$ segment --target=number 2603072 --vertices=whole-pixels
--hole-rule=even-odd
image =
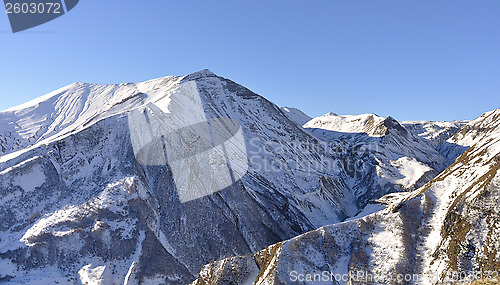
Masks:
[[[6,3],[5,6],[7,15],[8,14],[60,14],[62,10],[61,3]]]

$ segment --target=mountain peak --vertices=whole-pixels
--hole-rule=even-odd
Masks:
[[[208,69],[203,69],[203,70],[189,74],[183,77],[183,81],[188,81],[197,80],[203,78],[214,77],[218,77],[217,75]]]
[[[387,129],[394,129],[402,133],[406,133],[406,129],[402,126],[401,125],[397,120],[390,116],[389,116],[384,119],[383,124]]]

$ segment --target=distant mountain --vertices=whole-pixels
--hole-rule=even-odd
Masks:
[[[442,143],[452,136],[463,126],[469,122],[467,121],[454,121],[450,122],[430,121],[403,121],[402,125],[414,134],[428,141],[430,145],[436,148]]]
[[[369,235],[369,231],[357,229],[355,225],[382,215],[383,203],[392,205],[433,178],[448,166],[447,159],[469,147],[467,133],[482,130],[471,121],[456,134],[451,130],[439,135],[442,142],[437,147],[425,136],[390,117],[382,118],[375,115],[339,116],[332,113],[312,119],[297,109],[279,107],[246,88],[206,70],[184,76],[170,76],[139,83],[104,85],[75,83],[19,106],[0,113],[0,281],[16,284],[187,284],[198,278],[200,267],[209,263],[202,273],[237,269],[210,262],[238,256],[248,256],[248,274],[255,273],[251,253],[268,250],[258,268],[267,268],[279,247],[304,238],[311,242],[289,252],[307,259],[309,253],[303,248],[316,246],[314,235],[328,229],[351,227],[353,231]],[[354,247],[339,243],[336,249],[350,255]],[[321,249],[335,257],[339,251],[332,252],[329,247]],[[374,249],[373,258],[382,253]],[[268,268],[271,273],[280,268]]]
[[[305,129],[313,135],[337,146],[341,145],[344,153],[344,161],[353,161],[365,167],[370,160],[372,167],[368,168],[370,172],[363,175],[357,175],[353,189],[360,194],[360,197],[367,197],[361,202],[365,203],[374,197],[379,197],[388,193],[412,190],[421,186],[431,179],[447,166],[443,156],[423,139],[409,131],[392,117],[383,118],[374,114],[352,115],[339,116],[334,113],[330,113],[311,120],[304,125]],[[353,171],[348,172],[354,177]],[[348,170],[354,167],[344,167]]]
[[[366,134],[371,137],[381,137],[385,135],[389,127],[396,127],[402,131],[404,129],[398,124],[390,124],[396,121],[391,117],[383,118],[373,114],[351,115],[338,115],[334,113],[328,113],[311,121],[303,127],[323,130],[327,130],[337,132],[340,134],[346,133],[351,134],[355,133],[362,134]]]

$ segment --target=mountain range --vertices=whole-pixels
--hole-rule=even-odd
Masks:
[[[299,277],[321,275],[328,271],[331,276],[360,272],[378,277],[369,284],[425,284],[446,282],[450,273],[495,271],[500,269],[498,187],[500,111],[491,111],[472,121],[435,122],[429,121],[406,122],[374,114],[348,115],[327,114],[313,119],[296,108],[280,107],[237,83],[205,70],[184,76],[169,76],[144,82],[106,85],[75,83],[19,106],[0,112],[0,283],[21,284],[305,284]],[[419,276],[417,282],[393,279],[399,276]],[[366,284],[366,280],[350,279],[349,284]],[[335,284],[335,280],[311,280],[324,284]]]

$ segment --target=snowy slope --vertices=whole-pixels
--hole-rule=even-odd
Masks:
[[[82,83],[75,83],[19,106],[0,112],[0,155],[4,155],[33,146],[42,142],[47,143],[65,135],[82,129],[89,125],[107,117],[122,113],[133,108],[147,103],[155,97],[170,91],[181,79],[180,77],[171,76],[134,84],[136,83],[101,85]],[[148,95],[142,92],[147,91]]]
[[[300,110],[296,108],[286,107],[281,107],[280,109],[293,121],[297,123],[298,126],[302,126],[312,119],[312,118],[304,113]]]

